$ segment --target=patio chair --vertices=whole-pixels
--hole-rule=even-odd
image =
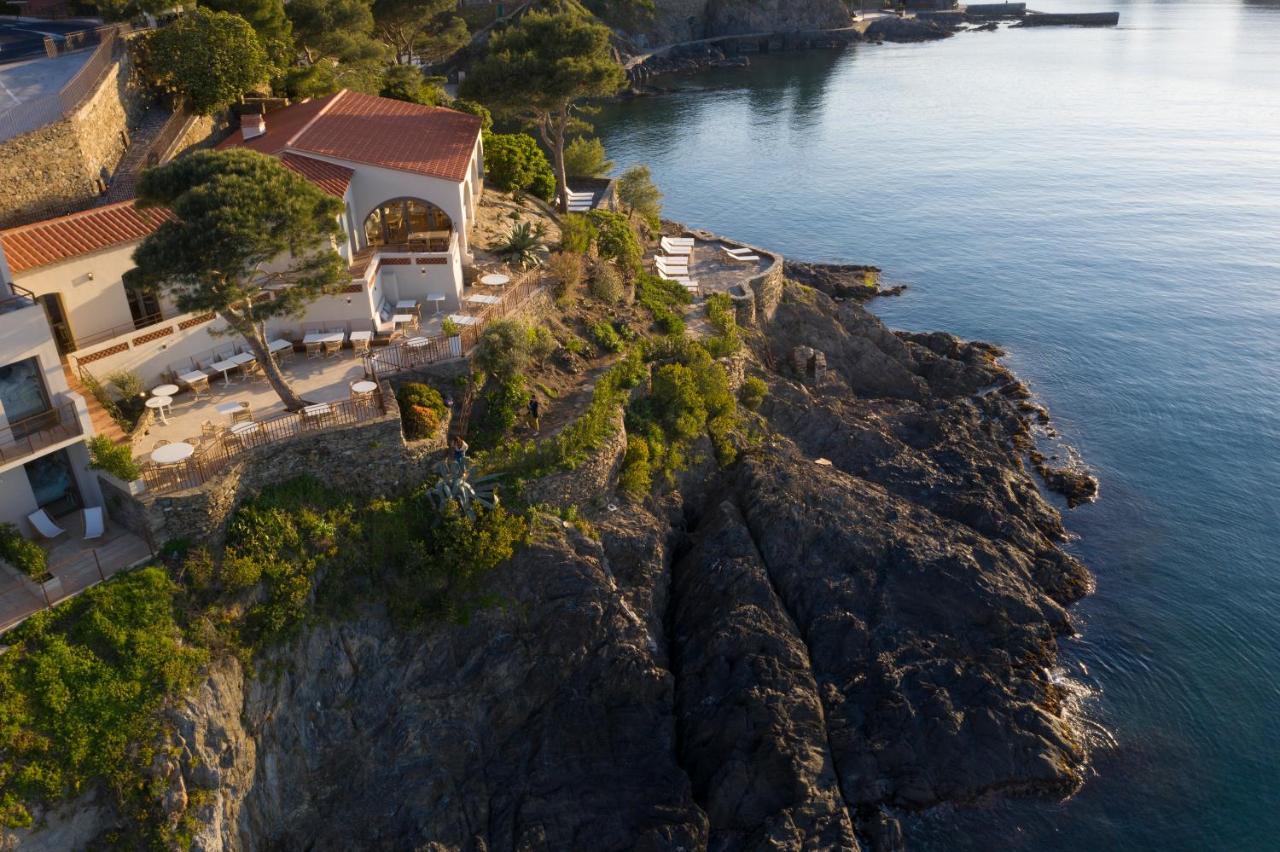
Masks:
[[[351,341],[353,353],[353,356],[357,357],[361,354],[370,352],[370,341],[368,338],[360,339],[353,338]]]
[[[210,392],[209,377],[202,371],[197,370],[187,374],[190,378],[184,379],[180,376],[175,377],[175,383],[185,388],[191,392],[194,397],[198,400],[201,394]],[[191,373],[198,373],[202,374],[197,378]]]
[[[99,538],[104,534],[104,515],[102,507],[88,507],[83,510],[84,528],[84,539],[89,540]]]
[[[251,422],[253,418],[251,409],[249,405],[243,404],[240,408],[233,411],[231,415],[232,425],[243,422]]]
[[[159,439],[154,443],[153,447],[153,451],[163,446],[167,445],[171,443],[168,439]]]
[[[252,380],[256,379],[265,380],[265,372],[262,366],[258,361],[254,360],[245,363],[242,367],[243,374],[246,380]]]
[[[321,343],[317,341],[305,342],[306,357],[309,359],[322,357],[322,352]]]
[[[216,424],[210,420],[204,420],[201,425],[201,438],[202,442],[216,442],[223,432],[223,428]]]
[[[66,532],[63,528],[59,527],[48,515],[44,509],[38,509],[37,511],[28,515],[28,520],[36,531],[44,538],[51,540]]]
[[[326,340],[322,342],[323,353],[325,357],[334,357],[339,354],[343,344],[343,340]]]

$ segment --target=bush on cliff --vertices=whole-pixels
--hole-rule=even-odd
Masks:
[[[486,180],[499,189],[510,192],[528,192],[544,200],[551,200],[555,193],[555,178],[546,156],[533,137],[523,133],[501,134],[485,132],[483,141],[485,156]]]
[[[4,639],[12,647],[0,657],[0,824],[11,827],[31,824],[27,803],[49,801],[84,790],[93,779],[103,778],[121,800],[138,792],[139,777],[152,760],[150,746],[159,731],[155,714],[165,697],[191,687],[207,655],[184,641],[175,616],[176,588],[161,568],[145,568],[92,588],[54,610],[36,614]]]
[[[410,440],[417,440],[433,437],[437,431],[448,410],[439,392],[427,385],[420,383],[406,383],[399,388],[397,395],[405,437]]]

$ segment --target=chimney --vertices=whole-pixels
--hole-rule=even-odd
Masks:
[[[246,140],[254,138],[265,134],[266,130],[265,116],[261,114],[254,114],[241,116],[241,123],[242,137]]]

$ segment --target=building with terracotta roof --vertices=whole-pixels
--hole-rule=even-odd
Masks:
[[[122,368],[136,372],[149,387],[168,377],[206,364],[208,353],[225,344],[217,318],[182,315],[166,298],[132,292],[123,283],[137,245],[166,219],[166,211],[136,209],[130,201],[0,231],[0,273],[6,286],[0,296],[0,522],[15,522],[38,505],[94,504],[95,485],[86,481],[83,439],[93,433],[88,419],[55,413],[80,411],[85,402],[69,388],[67,377],[87,370],[100,379]],[[393,334],[397,302],[432,302],[443,311],[461,308],[464,267],[472,262],[470,235],[483,186],[480,120],[470,115],[345,91],[259,116],[248,117],[218,148],[247,147],[279,158],[283,164],[343,203],[342,234],[335,247],[349,264],[352,280],[345,293],[314,301],[303,318],[287,323],[294,331],[311,326]],[[64,493],[52,500],[53,487],[36,488],[32,451],[28,428],[51,418],[70,444],[42,442],[50,454],[78,445],[39,477],[61,483]]]

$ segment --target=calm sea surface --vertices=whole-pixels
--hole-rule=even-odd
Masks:
[[[806,259],[874,263],[912,287],[902,299],[877,301],[874,309],[895,328],[940,329],[1001,344],[1101,480],[1101,501],[1069,514],[1077,552],[1097,574],[1098,593],[1075,608],[1082,636],[1068,645],[1070,675],[1092,688],[1085,712],[1100,729],[1089,784],[1070,801],[1000,803],[915,817],[908,825],[917,849],[1186,850],[1280,850],[1280,196],[1280,2],[1036,0],[1045,10],[1120,9],[1119,28],[1016,30],[963,34],[943,42],[761,57],[749,71],[718,71],[676,81],[688,91],[609,108],[596,122],[610,154],[621,165],[648,163],[666,196],[666,215]]]

